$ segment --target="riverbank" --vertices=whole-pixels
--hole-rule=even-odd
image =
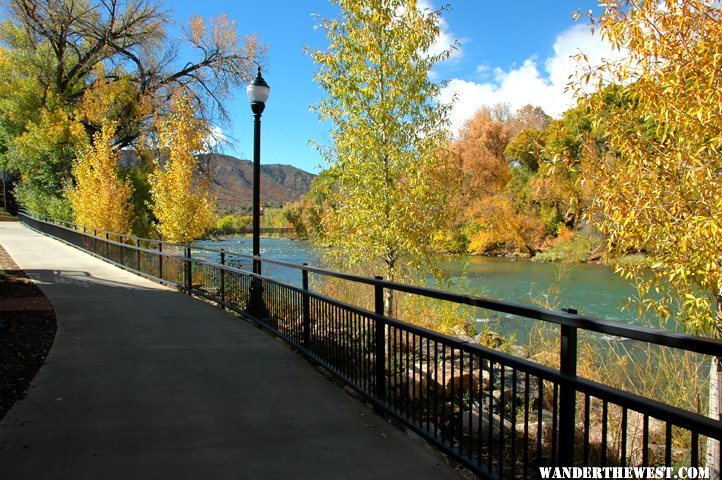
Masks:
[[[576,233],[572,237],[555,239],[542,246],[539,252],[532,256],[525,253],[520,254],[516,252],[501,252],[494,256],[502,256],[510,258],[527,258],[534,262],[549,263],[583,264],[588,263],[603,265],[614,268],[618,265],[629,266],[643,266],[646,260],[646,255],[639,253],[626,254],[620,257],[613,257],[609,255],[606,240],[598,234],[582,233]]]

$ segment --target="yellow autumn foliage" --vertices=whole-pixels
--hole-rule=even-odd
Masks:
[[[93,144],[82,150],[73,165],[73,175],[76,185],[68,191],[68,198],[72,204],[74,222],[90,227],[118,233],[129,233],[131,222],[130,198],[132,193],[131,181],[120,179],[118,161],[120,152],[112,147],[116,128],[115,122],[103,124],[102,130],[93,137]]]
[[[201,237],[210,227],[215,217],[215,198],[210,191],[210,182],[208,178],[200,174],[198,161],[194,154],[202,149],[205,129],[202,121],[195,116],[195,109],[189,97],[182,94],[176,94],[172,101],[170,114],[158,121],[159,139],[167,154],[164,162],[156,161],[155,170],[150,177],[152,203],[150,207],[157,220],[156,227],[162,238],[169,241],[185,243]]]
[[[76,117],[91,125],[96,126],[102,125],[106,121],[122,119],[122,123],[117,129],[116,133],[122,134],[124,130],[131,129],[140,124],[144,118],[151,116],[154,108],[158,108],[158,100],[147,94],[142,94],[129,76],[123,74],[122,70],[108,74],[103,63],[98,63],[93,70],[94,81],[85,89],[81,102],[74,112]]]
[[[609,144],[613,147],[607,154],[586,163],[583,178],[595,184],[595,196],[589,210],[600,229],[608,237],[612,253],[645,252],[650,270],[642,270],[639,266],[618,265],[618,272],[637,283],[640,310],[645,309],[683,321],[687,331],[722,339],[722,130],[722,10],[715,0],[605,1],[602,16],[591,19],[602,37],[626,54],[619,62],[608,61],[598,68],[587,68],[576,91],[583,94],[584,80],[603,87],[609,79],[620,85],[619,101],[606,103],[603,94],[585,98],[594,126],[606,128]],[[719,422],[722,407],[722,356],[718,355],[709,362],[708,416]],[[709,468],[709,478],[720,479],[720,442],[710,437],[700,440],[706,443],[705,465]]]
[[[544,236],[544,226],[540,221],[519,211],[514,205],[509,196],[502,193],[482,198],[468,209],[467,215],[475,221],[480,228],[470,237],[468,251],[474,253],[487,253],[494,250],[500,245],[504,245],[518,251],[528,253],[531,257],[534,253],[537,244],[541,243]]]
[[[589,159],[583,168],[584,180],[595,184],[595,194],[590,211],[601,231],[608,236],[613,253],[642,251],[647,254],[653,276],[635,266],[620,265],[619,269],[628,279],[636,279],[642,300],[640,306],[667,317],[676,314],[692,332],[722,339],[722,260],[722,115],[722,10],[712,2],[705,0],[651,2],[631,1],[606,5],[603,15],[592,22],[608,42],[627,53],[622,60],[587,69],[582,79],[601,87],[610,79],[620,84],[620,101],[608,102],[602,94],[586,97],[587,111],[595,125],[606,129],[609,143],[614,147],[607,155]],[[662,294],[660,298],[652,297],[651,292]]]

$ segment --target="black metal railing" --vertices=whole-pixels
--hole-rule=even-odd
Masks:
[[[101,231],[21,213],[20,218],[28,226],[132,271],[209,300],[250,319],[281,338],[349,384],[374,405],[405,423],[408,427],[479,474],[489,478],[537,478],[540,466],[696,466],[704,464],[704,445],[722,439],[722,422],[577,376],[578,331],[593,332],[709,356],[722,355],[722,342],[656,329],[628,325],[579,315],[574,311],[557,311],[412,286],[231,252],[220,249],[182,245]],[[383,298],[386,289],[559,325],[559,369],[550,367],[383,316]],[[372,288],[374,309],[364,309],[318,293],[309,287],[309,274],[348,281]],[[254,260],[299,272],[300,282],[294,286],[244,269]]]

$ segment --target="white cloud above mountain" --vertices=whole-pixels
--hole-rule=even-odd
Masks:
[[[221,127],[215,125],[208,134],[204,141],[204,152],[209,152],[214,151],[218,148],[225,145],[230,144],[229,139],[224,133]]]

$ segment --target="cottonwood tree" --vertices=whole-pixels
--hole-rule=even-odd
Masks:
[[[210,191],[210,180],[199,172],[199,160],[194,154],[202,148],[204,139],[202,119],[196,117],[192,100],[186,93],[180,92],[173,97],[170,114],[160,119],[158,127],[160,143],[165,153],[165,161],[156,160],[156,168],[150,177],[152,202],[151,209],[157,219],[156,227],[163,239],[173,242],[187,243],[202,236],[211,226],[215,210],[215,200]]]
[[[551,117],[545,113],[541,107],[528,104],[518,109],[511,121],[512,134],[515,135],[520,132],[526,130],[538,131],[547,128],[552,121]]]
[[[503,189],[509,179],[510,173],[509,166],[504,154],[506,148],[512,137],[512,133],[510,125],[496,116],[490,107],[482,107],[463,126],[452,148],[460,157],[465,178],[464,185],[464,192],[470,199],[483,195],[491,195]]]
[[[608,104],[601,95],[588,97],[588,112],[597,124],[605,128],[613,151],[587,164],[584,177],[594,185],[596,195],[591,207],[598,226],[608,237],[612,252],[643,251],[648,255],[652,278],[643,276],[638,268],[618,267],[625,276],[636,280],[643,295],[653,289],[662,293],[662,299],[644,298],[644,306],[666,316],[674,314],[674,305],[689,331],[722,339],[722,136],[722,61],[722,12],[717,2],[710,0],[668,0],[656,1],[628,0],[604,2],[603,14],[591,20],[593,25],[613,46],[626,52],[625,59],[585,70],[576,86],[583,98],[583,83],[587,80],[599,87],[610,81],[621,85],[621,95],[628,101]],[[709,417],[720,419],[720,357],[711,361]],[[719,478],[719,442],[708,438],[707,463],[714,478]]]
[[[101,130],[104,119],[117,123],[114,144],[119,147],[137,146],[143,134],[148,131],[155,114],[167,112],[173,92],[181,86],[194,97],[203,117],[221,123],[227,116],[224,102],[233,88],[244,85],[251,79],[253,66],[262,50],[254,36],[240,37],[233,23],[225,15],[208,22],[198,17],[192,18],[181,39],[171,38],[165,30],[172,20],[157,0],[1,0],[6,19],[0,26],[0,73],[7,88],[0,88],[0,135],[3,145],[0,149],[0,162],[4,167],[20,173],[29,201],[37,194],[39,208],[50,197],[58,198],[69,179],[72,161],[79,150],[71,124],[77,122],[82,125],[88,138]],[[182,45],[190,47],[192,61],[179,58]],[[113,102],[104,101],[103,91],[114,91]]]
[[[120,179],[118,160],[120,153],[113,145],[115,134],[115,124],[111,122],[103,126],[102,130],[94,135],[92,144],[80,152],[73,166],[74,185],[67,194],[71,203],[75,222],[82,225],[107,231],[125,234],[130,232],[131,220],[130,197],[132,193],[132,187],[129,181]]]
[[[319,149],[329,164],[329,208],[324,219],[325,238],[342,253],[349,267],[363,263],[383,268],[386,280],[396,280],[412,269],[430,264],[434,233],[448,221],[445,207],[448,194],[439,171],[444,169],[445,156],[439,154],[447,141],[447,106],[436,103],[440,86],[429,80],[429,71],[451,52],[433,54],[429,51],[440,33],[440,12],[427,10],[413,0],[333,0],[340,9],[340,18],[323,20],[320,24],[331,42],[326,50],[313,52],[312,56],[319,68],[315,78],[328,94],[315,108],[321,118],[331,122],[331,144]],[[392,315],[393,292],[386,288],[385,314]]]
[[[509,113],[508,107],[502,104],[492,108],[483,107],[464,125],[452,147],[461,160],[462,188],[458,195],[457,207],[462,211],[469,242],[468,251],[475,253],[485,253],[500,249],[509,249],[531,255],[535,253],[545,234],[545,227],[535,214],[537,210],[528,191],[530,179],[537,171],[541,144],[532,152],[528,143],[515,142],[515,138],[527,133],[535,138],[542,136],[542,132],[530,129],[537,126],[545,128],[548,118],[539,107],[524,106],[514,114]],[[529,127],[520,133],[516,133],[517,128]],[[509,147],[519,144],[519,148],[513,148],[509,156]]]

